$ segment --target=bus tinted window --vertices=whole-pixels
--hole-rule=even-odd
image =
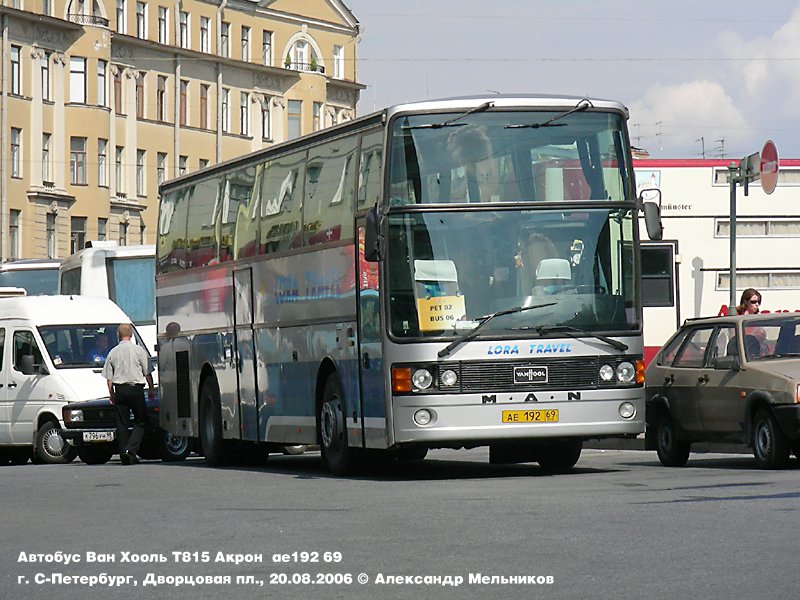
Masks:
[[[253,193],[257,176],[257,167],[252,165],[244,169],[230,174],[227,183],[228,188],[226,198],[227,206],[223,206],[223,214],[227,214],[233,225],[233,232],[230,244],[234,252],[233,258],[240,258],[252,256],[257,253],[257,235],[258,229],[257,208],[258,193]],[[259,168],[258,175],[264,170]]]
[[[380,201],[382,190],[382,154],[383,130],[379,130],[363,136],[361,140],[360,167],[358,186],[358,193],[357,206],[359,210],[373,206]]]
[[[192,197],[192,209],[187,216],[187,234],[188,246],[187,267],[198,267],[219,262],[219,247],[214,225],[216,212],[217,198],[222,178],[218,177],[197,182],[193,188]]]
[[[51,269],[40,269],[0,271],[0,287],[11,287],[24,288],[28,295],[47,295],[56,294],[58,289],[58,266]]]
[[[155,264],[153,259],[149,257],[144,258],[108,259],[109,296],[126,314],[134,323],[141,324],[155,323]]]
[[[61,280],[60,285],[60,293],[65,295],[74,294],[78,295],[81,294],[81,275],[82,271],[80,265],[78,267],[68,270],[62,272],[60,276]]]
[[[158,255],[159,265],[162,273],[186,268],[186,226],[189,198],[191,188],[184,188],[167,194],[161,199],[159,220]]]
[[[352,216],[353,206],[356,138],[352,137],[312,148],[309,153],[305,187],[303,217],[306,245],[312,245],[353,237],[353,221]]]
[[[266,254],[284,251],[301,246],[300,226],[302,203],[302,188],[305,158],[305,151],[277,158],[265,164],[260,191],[260,213],[261,217],[260,236],[262,253]]]
[[[624,200],[631,189],[625,170],[626,161],[623,117],[615,113],[577,112],[566,116],[563,111],[520,111],[446,114],[406,115],[395,119],[391,130],[390,205],[430,203],[474,203],[534,201]]]

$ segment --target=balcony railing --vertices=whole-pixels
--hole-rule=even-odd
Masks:
[[[306,63],[293,61],[284,65],[286,69],[301,71],[314,72],[325,74],[325,70],[324,66],[313,63]]]
[[[84,25],[95,25],[107,27],[109,23],[108,19],[101,17],[92,15],[80,14],[68,14],[68,20],[74,23]]]

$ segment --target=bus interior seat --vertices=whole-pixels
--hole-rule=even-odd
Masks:
[[[435,260],[414,260],[415,295],[419,298],[424,298],[440,296],[453,296],[459,293],[457,270],[454,261],[445,259]]]
[[[540,261],[536,268],[536,285],[533,290],[537,293],[544,293],[551,292],[564,285],[571,282],[571,267],[568,260],[559,258],[547,258]]]

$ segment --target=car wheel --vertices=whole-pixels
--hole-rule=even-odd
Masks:
[[[570,469],[575,466],[580,457],[582,449],[582,440],[566,440],[554,444],[543,445],[539,452],[539,457],[537,461],[542,468],[549,471],[562,471]]]
[[[104,464],[108,462],[115,453],[115,444],[107,443],[90,444],[79,446],[77,452],[78,456],[85,464],[89,465]]]
[[[166,462],[177,462],[185,460],[191,452],[191,447],[189,438],[174,435],[166,431],[160,431],[161,438],[158,446],[160,459]]]
[[[34,449],[34,458],[37,462],[49,464],[64,464],[72,462],[77,455],[77,450],[67,442],[61,434],[61,429],[56,421],[48,421],[41,426],[37,432]]]
[[[318,429],[320,433],[320,445],[322,460],[325,467],[333,473],[339,475],[347,474],[352,471],[355,465],[354,451],[348,445],[344,407],[344,399],[339,380],[337,374],[332,374],[328,379],[325,386],[318,416]]]
[[[753,436],[752,440],[754,456],[758,467],[765,469],[777,469],[784,468],[788,465],[790,449],[788,442],[770,411],[761,408],[755,415],[752,428]]]
[[[656,425],[656,440],[658,457],[662,465],[670,467],[684,467],[688,460],[690,452],[690,445],[689,443],[678,440],[676,427],[673,419],[668,411],[662,411],[658,417]]]
[[[308,445],[301,444],[299,445],[294,445],[284,446],[280,451],[285,455],[300,455],[304,453],[308,449]]]

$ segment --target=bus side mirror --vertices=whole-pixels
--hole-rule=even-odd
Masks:
[[[381,243],[380,228],[379,206],[375,205],[366,215],[365,234],[365,240],[364,257],[367,262],[379,262],[381,253],[380,248]]]
[[[644,215],[647,232],[650,239],[656,241],[662,240],[663,236],[663,226],[661,222],[661,192],[657,188],[647,189],[642,191],[639,197]],[[657,196],[657,202],[653,201],[644,201],[645,194],[649,197]]]

